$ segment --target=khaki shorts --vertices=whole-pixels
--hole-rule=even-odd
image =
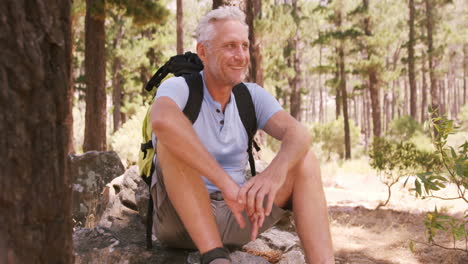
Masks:
[[[160,242],[170,247],[190,249],[196,249],[196,247],[175,210],[166,192],[160,167],[156,166],[157,181],[151,190],[151,194],[153,198],[154,203],[153,227],[154,233]],[[227,247],[240,247],[250,241],[250,233],[251,227],[244,211],[244,218],[246,222],[246,228],[241,229],[236,221],[234,216],[231,211],[222,198],[220,193],[215,193],[210,195],[211,199],[211,206],[223,244]],[[260,228],[259,233],[263,232],[274,225],[286,215],[287,211],[274,205],[271,214],[266,218],[262,227]]]

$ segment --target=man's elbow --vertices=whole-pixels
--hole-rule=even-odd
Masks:
[[[170,124],[169,119],[166,118],[162,118],[161,115],[156,115],[152,117],[151,123],[152,129],[156,135],[170,128]]]

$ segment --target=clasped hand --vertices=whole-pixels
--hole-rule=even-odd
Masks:
[[[265,217],[270,215],[272,210],[273,204],[277,193],[285,181],[287,170],[269,167],[245,183],[243,187],[238,190],[237,197],[234,196],[235,191],[231,190],[228,195],[224,194],[225,201],[233,213],[236,220],[241,228],[245,228],[245,222],[241,212],[246,210],[252,228],[251,231],[251,240],[255,240],[258,234],[259,230],[263,224]]]

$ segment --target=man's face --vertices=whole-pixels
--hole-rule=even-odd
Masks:
[[[208,42],[208,46],[205,46],[205,53],[202,57],[206,72],[215,80],[221,84],[232,86],[244,80],[250,60],[249,53],[249,44],[247,28],[241,22],[233,20],[227,20],[225,21],[218,21],[213,24],[214,30],[214,37]]]

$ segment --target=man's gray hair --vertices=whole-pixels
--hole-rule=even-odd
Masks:
[[[248,30],[248,26],[245,22],[245,15],[238,7],[232,6],[223,6],[211,11],[203,17],[201,19],[196,29],[196,37],[198,42],[205,44],[213,38],[214,33],[214,29],[213,25],[215,21],[230,20],[235,20],[241,22]]]

